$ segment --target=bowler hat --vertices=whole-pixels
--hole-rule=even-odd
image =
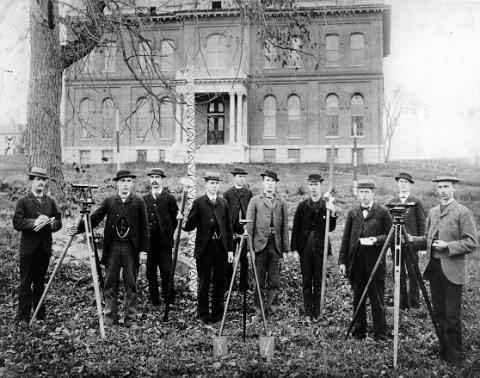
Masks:
[[[323,182],[324,180],[320,174],[316,173],[311,173],[313,174],[309,174],[307,181],[312,182]]]
[[[375,185],[375,183],[373,179],[359,179],[357,185],[357,189],[372,189],[372,190],[376,188]]]
[[[129,177],[133,179],[134,178],[136,178],[136,175],[132,174],[130,170],[119,170],[116,174],[116,175],[113,179],[113,181],[117,181],[123,178],[125,178]]]
[[[207,171],[203,177],[205,180],[206,181],[211,180],[218,181],[222,181],[220,178],[220,173],[217,171]]]
[[[266,170],[260,174],[262,177],[267,176],[274,179],[275,181],[279,181],[277,174],[277,173],[271,170]]]
[[[246,175],[249,173],[247,172],[242,168],[240,167],[234,167],[232,171],[231,172],[232,175],[236,175],[238,174],[242,175]]]
[[[434,182],[447,181],[454,183],[456,183],[460,181],[457,176],[448,174],[446,175],[438,175],[435,179],[431,180]]]
[[[150,168],[147,172],[147,176],[154,175],[158,175],[164,177],[166,177],[166,175],[163,169],[159,168]]]
[[[46,169],[38,167],[32,167],[30,171],[26,174],[28,175],[30,179],[33,179],[35,177],[49,179],[49,177]]]
[[[400,180],[398,179],[403,179],[407,180],[413,184],[414,182],[412,176],[410,174],[403,172],[401,173],[399,173],[395,178],[396,181]]]

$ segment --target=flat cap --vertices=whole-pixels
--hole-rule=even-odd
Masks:
[[[203,177],[205,180],[206,181],[211,180],[218,181],[222,181],[220,178],[220,173],[217,171],[207,171]]]
[[[163,169],[159,168],[150,168],[147,172],[147,176],[154,175],[158,175],[164,177],[166,177],[166,175]]]
[[[307,181],[314,182],[323,182],[324,180],[322,176],[320,174],[316,173],[309,174]]]

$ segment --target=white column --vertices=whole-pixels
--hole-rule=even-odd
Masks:
[[[237,93],[237,144],[242,144],[243,142],[242,138],[243,128],[242,119],[243,114],[242,110],[243,100],[243,94],[241,93]]]
[[[248,143],[248,97],[246,96],[244,97],[243,122],[243,142],[246,146]]]
[[[181,143],[182,123],[183,125],[182,118],[183,120],[182,113],[182,105],[177,100],[176,104],[175,117],[175,136],[174,143],[177,144]]]
[[[229,92],[230,103],[229,108],[229,144],[234,144],[235,140],[235,93],[233,92]]]

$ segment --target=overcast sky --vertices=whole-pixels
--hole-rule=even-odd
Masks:
[[[480,152],[480,21],[480,0],[461,1],[453,0],[391,0],[392,12],[391,39],[391,55],[384,60],[385,92],[387,96],[398,88],[414,107],[401,118],[392,153],[393,158],[473,157]],[[24,42],[28,36],[28,13],[25,8],[26,0],[0,0],[0,124],[7,122],[13,117],[25,123],[25,107],[28,84],[28,44]]]

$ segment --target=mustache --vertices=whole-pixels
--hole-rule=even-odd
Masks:
[[[158,184],[158,182],[154,181],[152,181],[151,184],[152,185],[156,184],[157,186]]]

